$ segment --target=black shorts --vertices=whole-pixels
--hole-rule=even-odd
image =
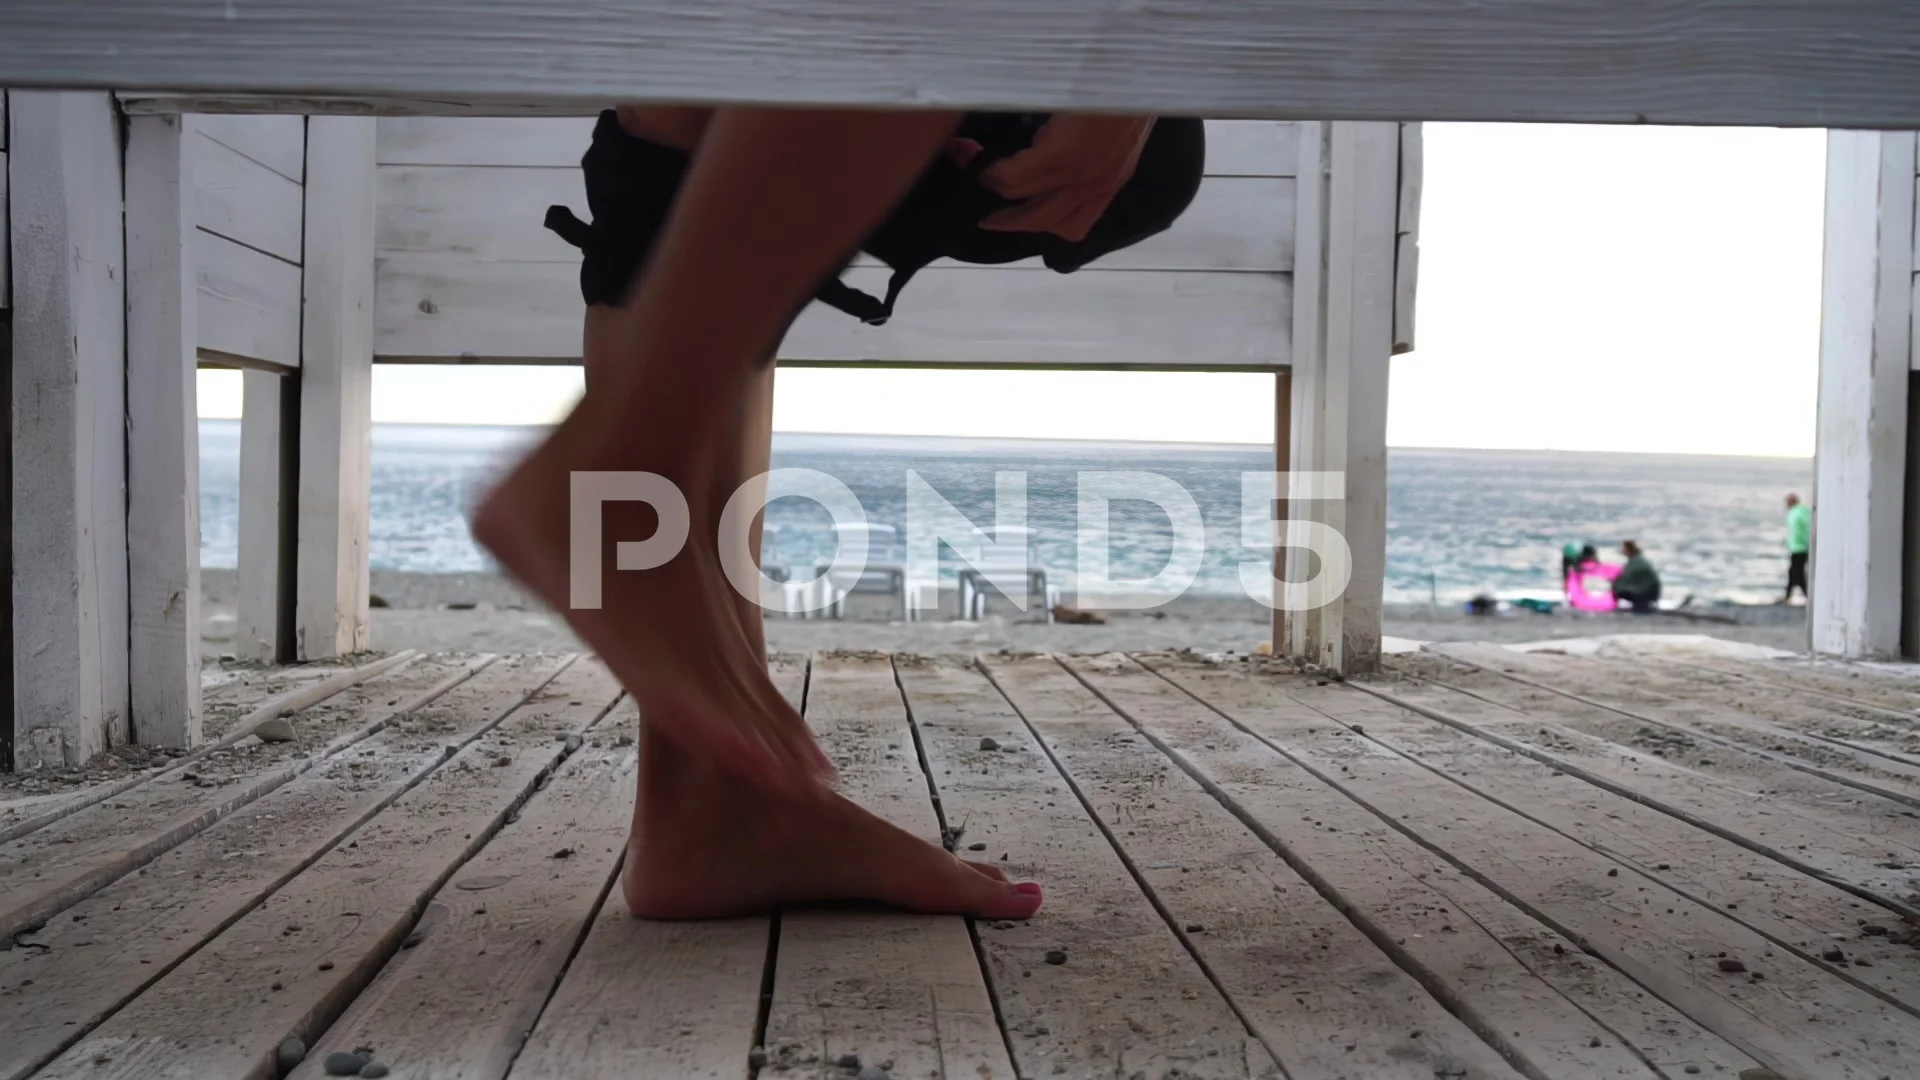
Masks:
[[[1204,125],[1196,118],[1159,117],[1132,176],[1084,240],[1072,243],[1050,234],[998,232],[977,227],[983,217],[1010,204],[976,183],[979,170],[1029,145],[1045,114],[967,114],[956,133],[980,141],[984,152],[964,170],[939,154],[886,220],[862,244],[861,249],[895,269],[886,299],[878,300],[840,283],[837,274],[823,285],[818,298],[871,323],[885,322],[900,289],[916,271],[942,256],[979,264],[1003,264],[1036,257],[1059,273],[1073,272],[1105,254],[1137,243],[1168,228],[1191,203],[1205,170]],[[628,134],[612,111],[602,112],[582,163],[592,224],[580,223],[565,206],[550,207],[546,224],[584,252],[581,274],[582,295],[589,305],[623,305],[669,214],[690,161],[688,153]]]

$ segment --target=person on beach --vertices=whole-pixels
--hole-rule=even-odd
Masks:
[[[1024,919],[1040,908],[1042,890],[898,829],[833,791],[829,761],[767,675],[760,608],[729,584],[757,575],[757,523],[721,518],[734,492],[765,472],[770,448],[771,359],[792,319],[814,297],[872,324],[885,321],[911,273],[942,254],[983,263],[1038,257],[1061,273],[1165,229],[1193,198],[1204,158],[1197,119],[1061,115],[1040,117],[738,108],[623,108],[602,116],[584,163],[592,225],[549,211],[548,224],[584,250],[586,393],[571,414],[492,491],[474,512],[473,535],[508,571],[553,606],[633,694],[642,712],[641,772],[622,884],[629,910],[645,918],[717,918],[805,900],[866,899],[922,911]],[[675,528],[671,512],[644,502],[607,502],[586,557],[600,560],[601,604],[572,607],[573,486],[594,473],[654,474],[685,497],[686,542],[661,566],[617,572],[609,548]],[[855,250],[865,250],[895,269],[885,300],[875,300],[837,280]]]
[[[1613,594],[1617,603],[1638,614],[1650,613],[1655,610],[1661,593],[1661,581],[1654,568],[1635,541],[1627,540],[1622,543],[1621,551],[1628,558],[1613,583]]]
[[[1787,584],[1782,603],[1791,603],[1796,586],[1800,591],[1803,601],[1808,599],[1808,585],[1807,566],[1810,549],[1812,523],[1810,510],[1796,493],[1790,493],[1785,497],[1786,513],[1786,544],[1789,556]]]

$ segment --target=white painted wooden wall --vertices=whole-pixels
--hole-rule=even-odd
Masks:
[[[1058,275],[1033,262],[993,268],[940,263],[916,275],[887,327],[869,327],[820,304],[804,312],[781,348],[786,364],[874,362],[920,365],[1269,368],[1289,362],[1299,124],[1260,121],[1209,122],[1207,176],[1193,204],[1170,231],[1071,275]],[[589,143],[592,120],[565,118],[496,119],[409,117],[379,120],[379,206],[376,353],[383,360],[578,363],[580,351],[579,253],[541,225],[548,204],[569,204],[584,221],[589,218],[578,162]],[[887,271],[863,259],[846,280],[877,295],[884,291]]]

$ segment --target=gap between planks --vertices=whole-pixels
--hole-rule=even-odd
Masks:
[[[273,1077],[275,1049],[286,1037],[316,1038],[407,938],[434,892],[495,834],[569,752],[565,735],[582,733],[607,714],[619,695],[617,685],[597,661],[541,660],[557,673],[531,696],[510,692],[520,704],[398,798],[48,1066],[43,1076],[137,1077],[183,1075]]]
[[[1656,883],[1641,887],[1646,924],[1630,902],[1637,895],[1610,884],[1613,862],[1483,798],[1460,798],[1460,788],[1361,738],[1279,695],[1255,692],[1261,680],[1243,671],[1168,661],[1159,667],[1197,699],[1358,802],[1389,825],[1641,984],[1644,988],[1781,1074],[1802,1077],[1878,1077],[1897,1071],[1893,1063],[1914,1052],[1920,1021],[1794,955],[1778,956],[1755,932]],[[1765,978],[1741,980],[1700,970],[1699,965],[1719,954],[1765,961]],[[1825,1022],[1807,1023],[1809,1011]]]
[[[75,797],[39,814],[0,828],[0,844],[20,838],[63,818],[154,779],[181,772],[216,749],[228,744],[223,740],[205,745],[159,768],[91,788]],[[364,681],[413,661],[420,655],[411,649],[332,676],[312,686],[300,687],[273,698],[250,711],[234,726],[249,725],[249,730],[265,719],[313,705]]]
[[[531,661],[516,659],[495,664],[405,721],[369,739],[350,760],[335,759],[218,823],[84,901],[13,952],[0,952],[0,984],[20,989],[0,992],[0,1027],[13,1036],[0,1054],[0,1077],[16,1080],[91,1030],[249,912],[468,745],[523,704],[565,665],[564,657]],[[35,988],[30,995],[21,983],[30,979]]]
[[[460,665],[448,676],[377,711],[373,720],[355,726],[304,756],[294,743],[285,744],[290,757],[262,763],[250,773],[243,762],[238,775],[222,779],[239,783],[201,795],[202,780],[187,788],[167,781],[187,781],[195,775],[184,768],[165,770],[107,802],[99,803],[0,848],[0,864],[13,863],[0,873],[0,935],[28,934],[54,914],[197,833],[236,810],[269,793],[436,698],[483,667],[491,657]],[[362,686],[344,686],[318,698],[327,699]],[[149,831],[139,831],[156,818],[163,823]],[[406,668],[393,676],[404,681]]]

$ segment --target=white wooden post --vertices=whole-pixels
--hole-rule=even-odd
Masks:
[[[146,746],[192,747],[201,735],[198,456],[196,391],[197,285],[193,267],[194,191],[187,116],[131,117],[126,152],[128,536],[127,559],[130,605],[129,685],[134,740]]]
[[[243,659],[262,662],[289,662],[295,658],[293,566],[297,480],[299,377],[261,370],[243,371],[244,389],[240,460],[237,596],[235,653]]]
[[[1893,657],[1900,653],[1909,383],[1912,360],[1916,141],[1913,133],[1834,131],[1829,133],[1812,567],[1809,612],[1810,646],[1813,652],[1848,657]]]
[[[12,557],[15,767],[75,765],[128,737],[128,630],[125,403],[125,308],[120,123],[111,95],[97,92],[14,92],[9,95],[9,197],[14,329],[12,375]]]
[[[1295,273],[1292,469],[1342,475],[1344,499],[1315,499],[1296,489],[1291,505],[1292,519],[1318,521],[1344,536],[1352,553],[1352,576],[1345,591],[1321,608],[1292,614],[1286,652],[1343,672],[1366,672],[1378,665],[1385,555],[1386,456],[1385,437],[1388,363],[1394,347],[1396,209],[1399,198],[1400,127],[1390,122],[1341,122],[1309,126],[1303,137]],[[1304,548],[1289,548],[1289,580],[1301,580],[1319,571]]]
[[[365,117],[314,117],[307,127],[303,312],[300,404],[296,640],[297,659],[307,660],[360,651],[368,647],[369,569],[368,561],[375,222],[375,120]]]

